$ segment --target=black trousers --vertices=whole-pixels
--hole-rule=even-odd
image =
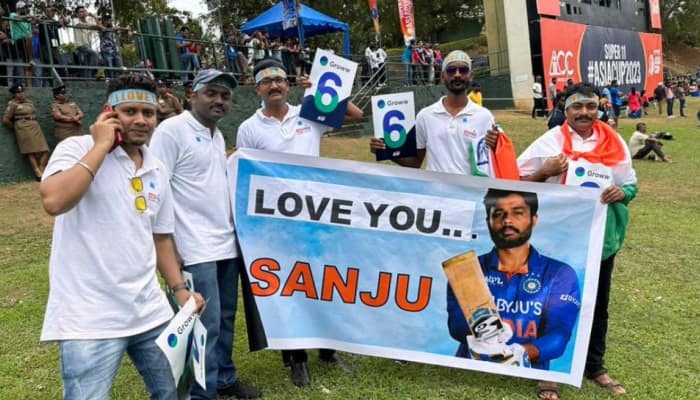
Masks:
[[[604,357],[606,349],[606,337],[608,325],[608,309],[610,294],[612,273],[616,254],[614,254],[606,259],[601,261],[596,302],[594,311],[592,327],[584,373],[587,378],[593,379],[607,372],[604,366]]]
[[[282,350],[282,358],[285,366],[290,365],[292,361],[295,362],[308,362],[308,355],[305,349],[296,349],[294,350]],[[319,349],[319,357],[323,360],[327,360],[332,357],[336,350],[328,349]]]
[[[642,159],[646,156],[652,151],[660,158],[663,159],[665,156],[662,150],[661,151],[661,146],[657,143],[653,142],[649,143],[648,141],[643,148],[633,155],[632,159]]]

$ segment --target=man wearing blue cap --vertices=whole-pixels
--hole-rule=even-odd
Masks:
[[[230,111],[232,92],[238,83],[232,75],[208,68],[197,74],[193,82],[192,109],[162,122],[154,133],[150,146],[153,151],[165,164],[169,171],[174,200],[175,220],[175,244],[185,270],[192,273],[194,288],[208,300],[207,311],[200,318],[207,331],[206,350],[206,390],[195,382],[191,391],[192,399],[215,399],[218,394],[247,399],[261,397],[259,390],[242,382],[238,377],[232,358],[235,314],[237,305],[238,274],[244,266],[236,247],[232,214],[226,171],[226,149],[223,135],[216,125]]]

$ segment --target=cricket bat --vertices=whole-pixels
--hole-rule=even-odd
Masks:
[[[504,326],[485,280],[478,258],[474,251],[469,251],[448,259],[442,263],[444,272],[475,339],[485,342],[498,341],[504,331]]]

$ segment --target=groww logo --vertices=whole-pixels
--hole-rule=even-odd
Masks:
[[[573,76],[574,72],[573,65],[572,66],[574,56],[572,51],[568,51],[558,50],[553,50],[552,53],[549,70],[550,77],[567,76]]]

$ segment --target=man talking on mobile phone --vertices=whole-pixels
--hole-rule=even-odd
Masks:
[[[143,75],[123,75],[110,82],[107,91],[107,104],[113,111],[104,111],[90,128],[90,135],[71,137],[58,144],[46,169],[39,189],[44,210],[56,217],[49,266],[50,289],[41,341],[58,342],[65,399],[107,399],[123,355],[127,352],[141,375],[152,399],[173,399],[178,396],[168,360],[154,341],[174,315],[155,274],[156,267],[181,306],[193,296],[199,312],[203,312],[204,300],[199,294],[190,292],[186,287],[176,259],[172,237],[174,226],[173,202],[166,168],[146,147],[156,125],[156,98],[154,82]],[[118,130],[122,133],[122,141],[114,148]]]

